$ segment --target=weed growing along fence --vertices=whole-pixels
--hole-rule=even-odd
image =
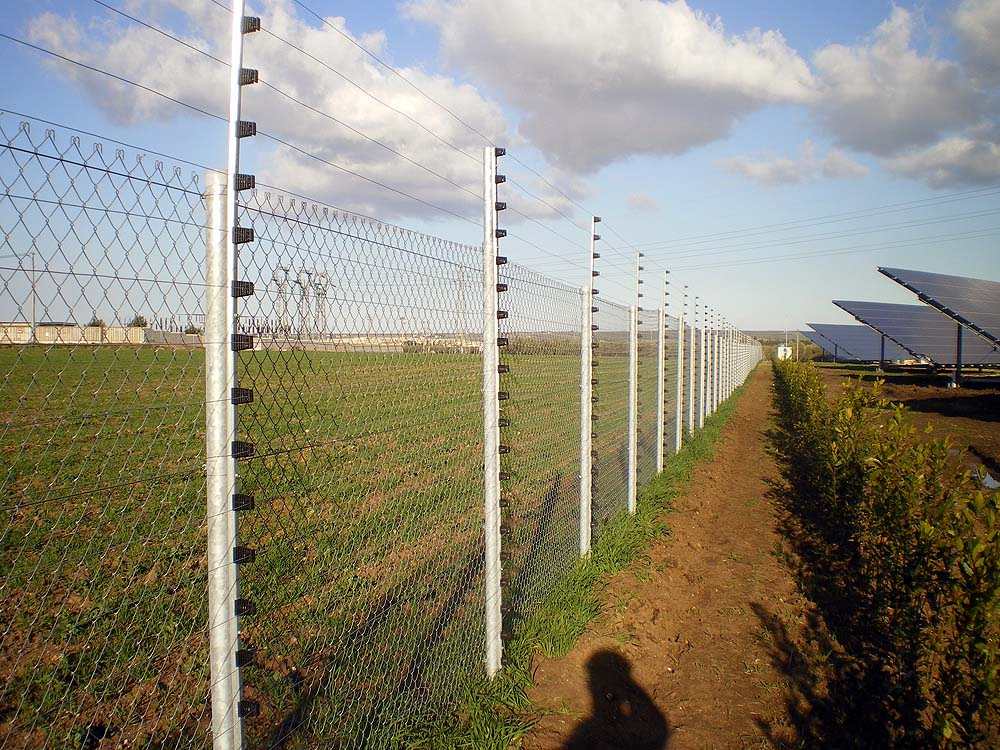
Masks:
[[[787,361],[775,363],[781,430],[780,447],[787,459],[799,514],[824,539],[833,558],[828,563],[842,572],[844,599],[833,627],[852,660],[851,685],[840,695],[857,739],[866,747],[925,748],[996,748],[1000,737],[1000,492],[985,490],[978,476],[964,467],[952,442],[920,435],[901,406],[891,404],[874,388],[853,384],[835,403],[829,403],[815,367]]]

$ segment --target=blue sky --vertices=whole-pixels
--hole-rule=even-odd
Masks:
[[[656,297],[664,268],[736,325],[747,328],[796,328],[810,321],[849,322],[828,300],[835,298],[911,301],[913,297],[876,273],[877,264],[1000,279],[1000,127],[997,113],[1000,55],[989,42],[1000,30],[1000,0],[937,2],[640,2],[636,0],[493,0],[414,0],[409,3],[307,0],[305,4],[404,72],[408,78],[558,187],[557,191],[509,158],[501,168],[572,221],[509,186],[505,199],[541,224],[511,216],[506,255],[570,284],[585,284],[587,214],[574,204],[605,217],[604,289],[607,296],[629,303],[628,245],[643,248],[647,302]],[[247,39],[246,64],[260,69],[262,77],[475,192],[481,179],[476,165],[337,79],[329,68],[339,70],[461,149],[477,154],[484,141],[289,0],[271,0],[255,8],[268,28],[329,64],[317,67],[260,34]],[[10,73],[0,106],[212,166],[225,163],[223,125],[0,38],[0,61]],[[29,4],[5,3],[0,13],[9,34],[162,90],[204,108],[225,114],[225,73],[214,64],[88,0],[42,0]],[[246,96],[247,116],[302,148],[473,219],[480,208],[466,193],[288,102],[256,90]],[[258,138],[244,154],[248,168],[318,199],[457,241],[478,243],[481,229],[290,154]],[[204,0],[103,0],[227,59],[226,12]]]

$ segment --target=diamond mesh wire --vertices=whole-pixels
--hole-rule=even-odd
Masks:
[[[255,294],[241,301],[240,326],[257,337],[254,349],[239,354],[240,384],[254,391],[254,403],[239,407],[240,437],[256,444],[253,459],[240,462],[241,488],[257,496],[256,508],[240,517],[241,543],[257,550],[254,563],[240,566],[241,594],[257,603],[257,615],[243,619],[242,642],[256,653],[256,665],[244,670],[245,697],[260,701],[260,716],[243,721],[248,747],[387,747],[418,723],[448,712],[464,680],[483,674],[482,391],[481,324],[482,316],[481,251],[277,195],[257,193],[242,200],[241,225],[254,227],[257,241],[240,249],[240,274],[257,285]]]
[[[597,384],[592,388],[596,399],[593,412],[599,418],[594,423],[593,449],[597,453],[593,463],[596,473],[592,501],[593,541],[597,543],[605,526],[626,508],[628,480],[628,410],[629,308],[599,297],[594,305],[599,309],[592,316],[598,329],[592,333],[595,345],[593,374]]]
[[[509,364],[510,372],[501,376],[501,389],[511,392],[501,411],[511,424],[502,430],[502,442],[511,446],[511,453],[503,457],[502,468],[510,474],[510,481],[504,483],[504,497],[509,500],[504,522],[512,530],[504,539],[504,551],[511,553],[504,572],[510,583],[504,593],[504,602],[511,610],[506,620],[511,626],[533,612],[558,580],[572,569],[579,555],[580,365],[582,302],[580,291],[513,263],[500,266],[500,282],[508,284],[508,291],[500,297],[510,316],[500,322],[500,335],[509,338],[509,345],[502,350],[502,363]]]
[[[658,353],[658,312],[654,310],[639,310],[638,320],[637,413],[637,484],[640,488],[656,476],[657,401]]]
[[[144,156],[54,132],[0,114],[0,354],[0,568],[0,748],[204,747],[208,744],[204,460],[204,360],[200,333],[205,216],[198,176]]]

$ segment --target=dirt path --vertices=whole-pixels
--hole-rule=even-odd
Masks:
[[[765,365],[757,370],[716,447],[716,457],[698,469],[688,492],[678,499],[669,520],[672,534],[649,550],[649,557],[614,579],[609,586],[606,610],[565,658],[540,662],[531,699],[549,712],[523,744],[527,750],[563,748],[666,748],[677,750],[700,748],[759,748],[776,746],[766,736],[792,738],[786,698],[789,679],[772,664],[772,633],[794,633],[806,620],[810,604],[797,593],[793,577],[783,564],[783,544],[776,529],[779,516],[767,498],[780,473],[767,450],[764,433],[769,428],[771,369]]]

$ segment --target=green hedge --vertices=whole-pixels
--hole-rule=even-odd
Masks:
[[[881,397],[879,382],[872,389],[853,382],[838,400],[829,400],[813,365],[775,362],[782,453],[789,465],[797,506],[824,533],[845,564],[856,599],[852,627],[844,645],[865,662],[867,689],[880,694],[858,699],[869,705],[879,703],[879,720],[892,747],[933,748],[999,748],[1000,738],[1000,493],[984,491],[979,476],[963,467],[961,454],[950,440],[918,434],[904,408]]]

